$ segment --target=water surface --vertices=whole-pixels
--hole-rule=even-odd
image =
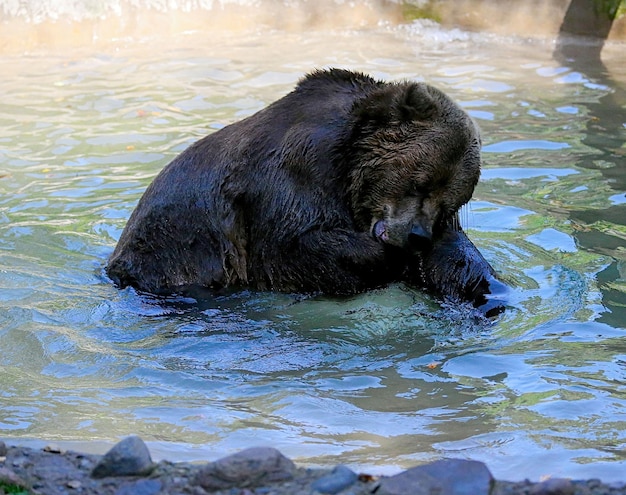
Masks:
[[[226,34],[194,32],[164,39],[151,38],[69,50],[0,55],[0,307],[0,436],[25,442],[33,438],[98,450],[129,434],[140,434],[158,458],[212,459],[252,445],[272,445],[302,463],[325,465],[340,463],[386,473],[445,456],[484,460],[498,478],[557,476],[621,479],[626,465],[626,252],[626,117],[626,63],[623,44],[605,48],[606,70],[554,62],[551,43],[444,30],[428,22],[352,30],[323,30],[300,33],[264,29]],[[204,135],[251,114],[288,92],[305,72],[328,65],[360,70],[379,78],[424,80],[448,92],[475,118],[483,130],[484,170],[473,200],[462,215],[471,239],[513,288],[507,313],[488,323],[464,307],[449,307],[400,285],[343,300],[248,292],[211,301],[157,300],[111,286],[102,270],[131,212],[148,183],[177,153]]]

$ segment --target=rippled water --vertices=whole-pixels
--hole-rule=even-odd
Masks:
[[[173,459],[212,459],[251,445],[273,445],[302,463],[329,465],[340,462],[384,473],[445,456],[483,460],[499,478],[555,476],[622,478],[626,464],[626,284],[625,280],[626,198],[626,59],[623,44],[604,49],[608,72],[560,64],[551,58],[552,44],[447,31],[425,23],[349,31],[318,31],[301,34],[273,31],[219,35],[192,33],[161,41],[119,42],[106,47],[0,56],[0,307],[0,435],[25,442],[33,438],[99,450],[127,434],[141,434],[155,454]],[[305,72],[324,65],[358,69],[386,79],[413,78],[435,84],[458,100],[479,121],[484,133],[484,171],[474,199],[462,215],[470,236],[513,289],[507,313],[488,324],[464,308],[444,308],[428,297],[400,286],[341,300],[249,292],[211,301],[172,300],[164,302],[114,288],[101,271],[128,217],[147,184],[170,159],[199,137],[252,113],[289,91]]]

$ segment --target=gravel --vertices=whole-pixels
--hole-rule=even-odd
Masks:
[[[0,494],[35,495],[314,495],[595,495],[626,495],[626,483],[605,484],[598,480],[574,480],[554,478],[538,482],[523,481],[517,482],[494,480],[486,465],[480,462],[455,459],[445,459],[412,468],[393,476],[378,476],[366,473],[356,473],[346,466],[340,465],[330,469],[314,469],[297,466],[277,450],[269,447],[250,448],[210,463],[153,462],[145,444],[138,436],[131,436],[118,443],[103,456],[62,450],[52,445],[41,450],[17,446],[8,446],[0,440]]]

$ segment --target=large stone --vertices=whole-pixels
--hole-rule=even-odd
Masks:
[[[236,487],[240,488],[262,485],[260,484],[292,479],[295,469],[294,463],[275,449],[266,447],[256,447],[247,449],[209,464],[199,470],[192,484],[199,485],[210,491]]]
[[[412,468],[397,475],[381,480],[377,495],[430,495],[434,494],[441,495],[489,495],[492,489],[494,479],[486,466],[482,462],[454,459],[445,459],[425,465]]]
[[[138,436],[130,436],[121,441],[109,450],[92,470],[91,476],[94,478],[102,478],[110,476],[132,476],[148,474],[154,467],[150,454],[146,445]]]
[[[320,477],[312,483],[311,488],[316,492],[329,495],[334,495],[351,486],[358,480],[358,476],[355,472],[343,465],[338,465],[327,475]]]
[[[29,459],[33,464],[30,472],[34,479],[50,481],[55,483],[64,484],[67,482],[67,475],[75,470],[75,466],[68,456],[43,452],[37,454],[35,458],[30,457]],[[25,465],[28,466],[29,462]]]
[[[150,479],[141,479],[133,482],[123,484],[116,490],[115,495],[156,495],[160,493],[163,485],[160,480]]]
[[[557,478],[552,478],[536,484],[529,490],[529,495],[574,495],[575,491],[575,486],[569,479]]]

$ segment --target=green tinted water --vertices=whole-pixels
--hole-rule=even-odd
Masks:
[[[141,434],[156,455],[176,459],[211,459],[251,445],[272,445],[301,462],[327,464],[341,462],[385,472],[444,456],[484,460],[499,478],[555,476],[622,478],[626,462],[626,285],[625,281],[626,173],[626,62],[623,46],[613,45],[604,50],[610,73],[563,65],[551,59],[551,44],[477,35],[417,24],[358,31],[318,31],[300,35],[275,31],[217,36],[197,34],[72,51],[0,56],[0,436],[24,441],[35,438],[99,450],[127,434]],[[484,171],[474,199],[462,216],[471,238],[513,288],[509,311],[489,325],[464,308],[443,308],[428,297],[398,286],[342,301],[249,293],[198,304],[183,299],[164,303],[113,287],[101,271],[130,213],[148,183],[171,158],[201,136],[250,114],[289,91],[304,72],[328,65],[361,70],[383,79],[413,78],[435,84],[459,101],[477,119],[484,133]]]

